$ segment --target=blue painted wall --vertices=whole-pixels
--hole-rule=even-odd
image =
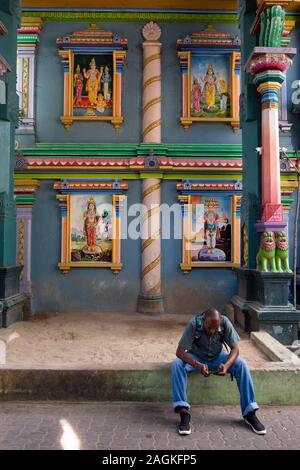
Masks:
[[[72,269],[68,275],[63,275],[57,267],[60,257],[61,221],[59,208],[53,188],[53,181],[43,181],[37,195],[37,199],[33,209],[32,274],[33,290],[33,313],[69,311],[107,310],[135,311],[140,287],[140,240],[122,240],[122,260],[124,268],[119,275],[115,275],[108,269]],[[56,37],[89,26],[83,23],[48,23],[43,28],[37,61],[36,106],[37,142],[87,142],[96,143],[127,142],[136,143],[140,141],[141,131],[142,57],[142,38],[140,32],[143,24],[125,23],[102,24],[101,26],[128,38],[129,46],[123,77],[123,113],[126,121],[118,133],[108,123],[75,123],[70,131],[66,131],[59,121],[63,106],[63,68],[57,53]],[[213,305],[222,309],[236,291],[236,281],[232,269],[195,269],[188,275],[183,274],[179,267],[181,260],[181,240],[162,240],[162,286],[165,310],[170,313],[193,313]],[[181,112],[181,77],[175,45],[176,39],[194,31],[203,29],[204,25],[178,24],[160,24],[162,31],[162,141],[177,143],[241,143],[241,135],[233,133],[230,126],[209,124],[194,124],[186,134],[179,123]],[[177,202],[176,181],[162,183],[162,202],[173,204]],[[129,181],[128,205],[141,201],[141,181]],[[300,116],[288,115],[293,124],[292,142],[300,148]],[[300,58],[296,58],[288,79],[288,95],[290,99],[292,81],[299,78]],[[217,30],[237,33],[237,25],[216,25]],[[281,139],[282,145],[291,148],[291,137],[286,136]],[[299,38],[299,29],[294,37],[294,44]],[[294,232],[290,226],[291,240]]]
[[[231,268],[222,269],[216,268],[195,268],[188,274],[184,274],[181,270],[179,266],[181,262],[182,240],[166,240],[162,239],[162,282],[165,308],[168,313],[188,313],[192,314],[212,306],[222,309],[234,294],[236,287],[236,278]],[[164,182],[162,186],[162,201],[170,205],[170,206],[177,202],[177,196],[175,188],[175,182]],[[172,234],[174,224],[172,224]]]
[[[33,210],[32,247],[32,313],[72,311],[135,311],[140,287],[140,240],[127,239],[122,241],[122,260],[125,268],[116,276],[110,269],[74,268],[66,275],[62,274],[57,265],[60,259],[61,219],[59,204],[55,196],[56,192],[53,188],[53,181],[42,181]],[[181,260],[181,240],[162,240],[162,282],[165,310],[170,313],[193,313],[212,305],[222,308],[235,292],[235,277],[231,269],[194,269],[188,276],[182,272],[179,267]],[[171,205],[177,202],[176,181],[162,183],[162,201]],[[129,181],[128,198],[128,207],[141,199],[141,181]],[[129,216],[128,224],[134,219]],[[174,224],[170,226],[172,234]]]
[[[136,305],[139,292],[140,264],[140,241],[124,240],[122,244],[122,260],[124,267],[120,274],[116,275],[109,269],[103,268],[99,269],[87,268],[72,269],[66,276],[57,267],[60,257],[61,219],[59,204],[55,196],[56,192],[53,188],[53,181],[43,181],[37,195],[37,199],[33,209],[32,248],[32,290],[33,294],[32,307],[32,313],[72,311],[103,311],[107,310],[136,311]],[[135,203],[141,197],[140,192],[141,185],[139,181],[130,182],[128,193],[128,205]]]
[[[38,142],[107,142],[126,142],[135,143],[141,140],[142,50],[142,40],[141,30],[145,23],[102,23],[101,27],[110,30],[128,38],[129,44],[123,75],[123,113],[125,121],[118,134],[110,123],[74,123],[70,131],[65,130],[59,119],[63,112],[63,67],[57,52],[56,38],[87,27],[89,23],[46,23],[40,36],[37,59],[36,96],[36,134]],[[162,45],[162,142],[192,142],[213,143],[217,141],[224,143],[240,143],[240,135],[233,133],[229,125],[194,124],[186,134],[179,122],[181,114],[181,75],[176,48],[176,40],[196,30],[202,30],[207,25],[179,24],[160,24],[162,31],[161,41]],[[236,35],[238,31],[236,25],[217,25],[216,28],[221,31],[229,31]],[[24,136],[18,136],[23,147],[30,145],[30,141]]]

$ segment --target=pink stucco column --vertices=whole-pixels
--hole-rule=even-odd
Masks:
[[[284,230],[286,223],[283,216],[283,208],[281,202],[280,167],[280,152],[278,118],[278,108],[281,86],[286,77],[286,73],[292,63],[292,59],[295,54],[295,50],[287,47],[255,47],[251,56],[246,65],[246,70],[253,76],[253,80],[261,97],[261,192],[262,196],[261,201],[261,214],[260,218],[255,225],[257,232],[269,232],[276,233]]]

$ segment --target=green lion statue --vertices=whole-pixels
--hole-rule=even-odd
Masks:
[[[275,241],[275,237],[273,232],[263,232],[261,236],[260,247],[259,251],[256,257],[257,269],[261,269],[262,272],[269,272],[268,263],[270,266],[270,272],[277,272],[275,260],[275,247],[276,249]]]
[[[276,262],[276,267],[278,272],[287,272],[291,273],[292,271],[289,266],[289,248],[288,243],[287,236],[285,232],[278,232],[276,235],[276,252],[275,256]]]

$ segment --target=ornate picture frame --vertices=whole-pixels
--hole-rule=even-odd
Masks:
[[[240,219],[241,191],[228,191],[228,182],[225,190],[226,184],[210,184],[215,187],[212,192],[201,191],[202,183],[193,182],[186,191],[184,188],[185,183],[178,183],[177,188],[181,193],[178,197],[182,207],[182,261],[180,265],[181,270],[186,273],[190,272],[192,268],[207,267],[236,267],[240,266]]]
[[[64,102],[63,115],[60,119],[67,130],[77,121],[109,121],[118,130],[123,122],[121,101],[122,95],[122,71],[126,55],[127,45],[127,40],[111,32],[98,29],[96,24],[91,24],[88,29],[75,32],[70,35],[57,38],[58,51],[64,67]]]
[[[61,218],[61,259],[57,267],[64,273],[68,273],[71,268],[110,268],[114,273],[118,273],[122,268],[121,257],[121,229],[120,208],[126,197],[122,192],[128,189],[128,183],[121,181],[108,182],[100,181],[83,181],[61,180],[54,183],[54,189],[59,191],[57,198],[60,204]]]
[[[182,114],[180,121],[186,132],[194,122],[220,122],[230,124],[235,133],[239,128],[239,104],[240,82],[240,40],[229,33],[216,32],[210,24],[204,31],[193,33],[182,39],[177,40],[177,47],[182,76]]]

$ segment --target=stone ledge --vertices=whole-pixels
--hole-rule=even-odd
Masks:
[[[300,367],[300,359],[295,355],[268,333],[263,331],[257,332],[251,332],[250,338],[259,349],[269,357],[271,361],[280,361],[286,363],[292,364],[296,366]]]
[[[170,364],[160,367],[156,364],[154,369],[142,370],[127,370],[73,369],[39,369],[9,368],[0,367],[0,401],[15,400],[22,400],[91,401],[124,401],[165,402],[172,403]],[[300,369],[290,364],[281,363],[277,364],[273,363],[273,370],[251,370],[258,403],[263,404],[273,404],[300,405]],[[222,377],[211,376],[206,379],[199,374],[194,374],[189,377],[188,388],[188,396],[192,404],[232,405],[239,403],[239,395],[235,381],[231,383],[230,376]]]

